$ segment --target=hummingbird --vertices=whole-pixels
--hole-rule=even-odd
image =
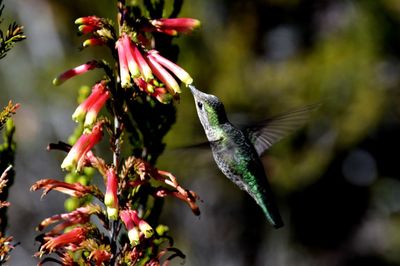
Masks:
[[[251,196],[261,208],[269,223],[276,228],[281,228],[284,224],[277,206],[262,163],[260,157],[267,149],[286,135],[294,130],[305,122],[310,112],[314,107],[310,106],[297,109],[292,111],[261,122],[243,129],[236,127],[228,120],[223,103],[215,96],[211,94],[207,94],[197,89],[192,85],[189,86],[194,98],[198,116],[203,127],[212,151],[214,159],[218,167],[226,177]]]

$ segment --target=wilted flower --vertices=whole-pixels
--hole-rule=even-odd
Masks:
[[[85,154],[96,144],[101,140],[102,134],[102,124],[104,123],[98,122],[93,128],[91,132],[82,134],[78,140],[73,146],[64,160],[61,165],[61,168],[65,169],[70,171],[75,168],[79,171],[84,164]]]
[[[110,252],[103,249],[98,249],[91,252],[88,258],[91,260],[94,260],[96,263],[96,265],[103,265],[103,263],[108,261],[111,259],[112,255]]]
[[[62,221],[61,223],[54,227],[48,234],[56,234],[60,232],[66,228],[72,225],[80,224],[84,224],[90,221],[90,215],[97,213],[101,213],[101,207],[96,205],[90,204],[86,205],[86,206],[78,208],[74,211],[68,213],[58,214],[51,217],[47,218],[40,223],[37,230],[42,230],[46,227],[54,223]]]
[[[91,194],[97,197],[101,198],[101,193],[96,187],[92,186],[87,186],[83,185],[78,182],[74,183],[68,183],[60,181],[53,179],[43,179],[36,182],[31,188],[32,191],[35,191],[39,189],[43,189],[42,197],[52,190],[55,190],[74,197],[82,197],[86,195]]]
[[[89,228],[85,227],[75,227],[74,229],[59,236],[55,237],[49,237],[45,244],[42,245],[40,249],[41,252],[52,252],[56,250],[61,247],[68,246],[72,244],[78,244],[83,241],[86,237],[87,233],[89,232]]]
[[[73,77],[87,72],[97,67],[99,67],[99,63],[95,60],[93,60],[86,63],[69,70],[66,71],[53,80],[53,84],[56,85],[56,86],[61,84],[67,80]]]

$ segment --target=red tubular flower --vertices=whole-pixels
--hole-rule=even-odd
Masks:
[[[92,87],[92,91],[88,98],[81,103],[76,109],[72,116],[72,119],[77,122],[81,121],[85,118],[86,114],[91,106],[106,92],[105,84],[107,84],[103,81],[101,82],[96,84]]]
[[[81,135],[81,136],[75,144],[71,149],[61,165],[61,168],[65,169],[70,171],[75,168],[79,171],[84,164],[85,154],[96,144],[101,140],[102,134],[102,123],[100,122],[95,125],[90,133],[85,133]]]
[[[148,57],[150,57],[169,70],[184,83],[185,83],[186,86],[192,83],[194,81],[193,80],[189,74],[183,69],[179,66],[167,59],[160,55],[158,51],[154,50],[150,50],[149,53]]]
[[[144,234],[145,238],[150,238],[153,234],[154,233],[153,229],[147,222],[140,218],[139,218],[138,214],[136,210],[129,210],[129,212],[130,216],[134,223],[138,226],[140,231]]]
[[[83,34],[88,34],[94,32],[99,29],[98,27],[89,25],[80,25],[78,28],[79,32]]]
[[[147,81],[147,82],[153,79],[154,78],[150,67],[144,58],[137,46],[132,42],[130,42],[130,49],[142,75],[145,81]]]
[[[157,77],[159,79],[166,85],[166,87],[171,94],[174,95],[181,92],[180,88],[174,77],[159,64],[154,58],[155,57],[148,56],[147,59],[151,69]]]
[[[98,62],[95,60],[93,60],[86,63],[69,70],[63,73],[53,80],[53,84],[56,85],[56,86],[61,84],[67,80],[73,77],[78,75],[83,74],[99,66]]]
[[[200,21],[195,19],[189,18],[162,18],[160,19],[152,20],[151,23],[155,28],[156,26],[157,31],[170,35],[177,35],[178,32],[187,33],[192,31],[196,28],[200,26]]]
[[[102,39],[98,38],[92,38],[85,40],[82,45],[82,47],[87,48],[85,47],[94,46],[100,46],[105,44],[105,43]]]
[[[107,207],[107,211],[108,217],[115,220],[118,216],[118,197],[117,193],[118,187],[118,179],[116,174],[114,168],[109,168],[106,173],[107,179],[106,191],[104,199],[104,202]]]
[[[68,246],[72,244],[78,244],[84,240],[86,239],[86,235],[89,231],[88,228],[82,227],[76,227],[70,231],[59,236],[52,238],[49,239],[45,244],[41,246],[40,251],[45,252],[45,251],[52,252],[56,250],[61,247]]]
[[[87,17],[82,17],[75,20],[75,24],[80,25],[88,25],[92,26],[101,27],[103,26],[103,20],[100,18],[96,16],[85,16]]]
[[[133,56],[131,48],[132,42],[129,36],[125,34],[124,33],[121,37],[122,41],[122,45],[124,46],[124,50],[128,66],[129,71],[132,77],[132,78],[136,78],[140,76],[140,72],[139,67]]]
[[[32,191],[35,191],[39,189],[43,189],[43,192],[42,197],[43,197],[49,192],[52,190],[55,190],[74,197],[82,197],[88,194],[92,194],[96,196],[99,194],[97,190],[92,186],[86,186],[79,183],[80,182],[74,183],[67,183],[65,182],[52,179],[44,179],[37,181],[31,188]]]
[[[128,236],[131,242],[131,244],[135,245],[138,243],[140,234],[138,235],[139,231],[143,234],[145,238],[149,238],[154,234],[154,230],[153,229],[147,222],[140,218],[139,218],[138,214],[136,210],[124,210],[120,212],[120,216],[124,223],[128,231]]]
[[[130,86],[131,85],[130,80],[129,70],[126,54],[127,53],[123,44],[123,40],[121,38],[116,42],[116,46],[118,54],[119,64],[120,72],[120,76],[121,86],[124,88],[126,88]]]
[[[89,108],[85,119],[84,126],[87,127],[93,125],[96,120],[98,114],[101,109],[105,104],[107,100],[108,100],[110,96],[110,92],[109,91],[105,91]]]
[[[62,222],[53,228],[48,234],[55,234],[59,233],[66,228],[72,225],[80,224],[84,224],[90,221],[90,216],[95,213],[101,213],[101,208],[96,205],[89,204],[83,207],[81,207],[72,212],[54,215],[51,217],[47,218],[40,223],[37,230],[42,230],[46,227],[52,224],[57,222],[62,221]]]
[[[135,246],[139,244],[140,236],[138,228],[136,227],[132,218],[129,210],[124,210],[119,213],[121,219],[124,223],[126,228],[128,231],[128,237],[132,246]]]

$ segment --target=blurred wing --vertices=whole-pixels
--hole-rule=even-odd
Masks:
[[[312,111],[318,108],[321,104],[316,104],[294,109],[288,112],[266,120],[260,122],[254,125],[249,126],[244,129],[245,133],[254,146],[259,156],[260,156],[269,148],[274,144],[306,123]]]

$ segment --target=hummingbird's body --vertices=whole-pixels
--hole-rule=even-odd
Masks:
[[[220,139],[215,141],[210,142],[210,144],[215,162],[224,175],[233,182],[241,189],[247,192],[257,203],[261,208],[269,221],[274,227],[278,228],[283,226],[283,222],[273,198],[272,192],[269,185],[263,166],[257,153],[253,146],[241,130],[234,127],[230,122],[221,125],[220,135]]]
[[[245,130],[241,130],[232,125],[227,118],[223,105],[216,96],[204,93],[196,89],[193,85],[188,85],[195,99],[197,112],[202,125],[209,141],[216,164],[226,177],[235,183],[241,189],[247,192],[257,203],[261,208],[266,216],[267,220],[276,228],[282,227],[283,223],[278,209],[275,203],[274,198],[259,156],[274,143],[280,139],[287,133],[297,127],[311,108],[300,109],[294,112],[269,120],[264,121],[264,123],[254,126]]]

